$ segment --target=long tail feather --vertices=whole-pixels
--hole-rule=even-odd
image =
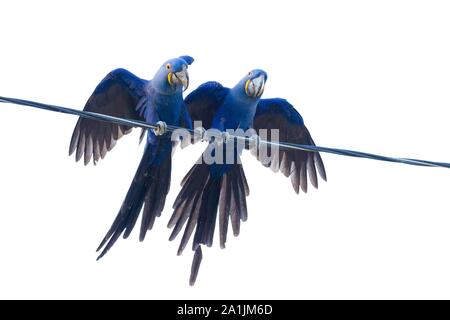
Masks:
[[[247,212],[246,197],[249,193],[248,186],[243,169],[241,164],[228,165],[227,170],[220,176],[212,176],[210,166],[204,163],[200,163],[193,166],[182,182],[182,189],[178,195],[173,205],[174,211],[169,223],[168,227],[174,227],[170,240],[174,240],[185,225],[185,230],[178,251],[179,256],[182,253],[193,233],[194,237],[192,245],[194,251],[202,244],[212,247],[217,217],[219,212],[219,222],[220,246],[224,249],[228,228],[228,224],[231,219],[234,235],[238,236],[240,227],[240,220],[245,221],[247,218]]]
[[[160,216],[170,187],[171,165],[170,151],[162,162],[154,163],[154,155],[155,150],[147,146],[121,208],[113,223],[97,249],[99,251],[103,249],[97,260],[103,257],[115,243],[122,233],[124,238],[128,237],[133,229],[143,206],[144,207],[139,240],[143,241],[147,230],[151,228],[156,217]],[[157,149],[156,154],[160,151]],[[161,144],[158,148],[162,148]]]
[[[198,273],[203,256],[202,253],[201,246],[199,246],[196,250],[194,256],[191,268],[191,272],[189,281],[190,285],[191,286],[193,286],[195,284]]]

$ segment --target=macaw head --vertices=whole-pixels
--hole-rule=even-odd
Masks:
[[[267,82],[267,76],[266,72],[260,69],[256,69],[247,73],[245,77],[241,79],[239,83],[235,87],[240,94],[248,98],[253,99],[259,99],[262,95],[264,91],[265,85],[266,80]]]
[[[189,85],[189,75],[187,70],[189,65],[195,60],[189,56],[181,56],[181,57],[168,60],[161,66],[153,78],[152,82],[156,89],[161,92],[166,93],[173,93],[185,91]]]

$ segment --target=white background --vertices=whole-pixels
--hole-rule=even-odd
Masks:
[[[204,143],[175,153],[172,189],[164,213],[143,243],[138,242],[136,229],[129,240],[119,240],[106,257],[97,263],[95,249],[116,215],[140,159],[142,147],[137,145],[138,130],[121,140],[99,165],[85,167],[67,156],[69,141],[77,118],[3,103],[0,107],[0,298],[380,298],[450,298],[450,172],[446,169],[413,167],[323,154],[329,180],[307,194],[295,195],[288,179],[263,167],[247,153],[243,161],[252,193],[248,199],[249,217],[237,239],[230,236],[227,248],[221,251],[216,240],[213,247],[204,250],[204,258],[195,288],[187,286],[193,252],[186,250],[182,257],[175,256],[179,241],[167,242],[170,232],[166,227],[181,179],[201,153]],[[166,59],[189,53],[197,60],[190,68],[191,84],[189,92],[206,80],[215,80],[232,87],[249,69],[264,68],[269,76],[264,97],[285,97],[298,108],[318,145],[345,148],[392,155],[450,162],[450,18],[450,5],[445,1],[158,1],[107,1],[79,4],[56,1],[11,1],[0,4],[0,95],[81,108],[99,81],[111,70],[120,66],[149,79]]]

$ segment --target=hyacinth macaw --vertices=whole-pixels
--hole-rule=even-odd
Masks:
[[[156,217],[161,215],[170,186],[172,142],[170,134],[165,132],[163,124],[187,127],[191,127],[191,120],[183,99],[183,92],[189,86],[188,66],[195,60],[187,55],[167,61],[159,68],[152,80],[144,80],[139,78],[125,69],[117,69],[111,72],[100,82],[87,102],[84,110],[123,118],[140,120],[152,124],[158,123],[161,127],[154,132],[148,130],[145,150],[133,180],[117,216],[97,250],[103,249],[98,260],[110,249],[124,231],[123,237],[127,238],[131,232],[143,207],[143,214],[139,239],[143,241],[147,230],[151,229]],[[117,140],[131,131],[131,127],[87,119],[80,117],[75,127],[70,144],[69,156],[76,151],[76,161],[80,160],[84,156],[85,166],[93,159],[94,164],[114,147]]]
[[[177,197],[173,206],[174,211],[169,222],[169,227],[174,227],[170,240],[174,239],[186,224],[178,252],[181,254],[195,229],[193,248],[195,252],[190,281],[191,285],[195,282],[202,257],[201,244],[212,246],[217,215],[219,211],[219,235],[221,248],[225,247],[228,225],[230,219],[234,235],[238,236],[240,228],[240,220],[245,221],[247,217],[246,197],[250,192],[239,156],[240,150],[235,150],[235,158],[232,164],[226,163],[222,164],[214,163],[210,164],[200,161],[196,163],[182,181],[182,188]],[[306,127],[301,116],[290,103],[283,99],[260,99],[264,90],[267,74],[261,70],[252,70],[232,88],[227,88],[216,82],[206,82],[186,97],[185,102],[194,121],[200,121],[205,129],[213,128],[222,131],[239,128],[245,130],[252,129],[258,132],[262,129],[279,129],[279,141],[297,144],[314,145],[314,141]],[[314,187],[318,187],[317,171],[326,182],[326,173],[320,154],[298,150],[280,148],[278,153],[274,154],[270,161],[262,164],[282,173],[291,179],[294,190],[298,193],[300,188],[307,193],[307,176]],[[227,142],[221,144],[225,155]],[[208,147],[217,142],[212,141]]]

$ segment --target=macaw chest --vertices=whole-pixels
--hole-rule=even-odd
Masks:
[[[252,124],[256,108],[252,108],[252,106],[223,106],[216,116],[213,121],[213,127],[214,127],[220,130],[231,129],[241,129],[246,130],[252,126]]]
[[[161,95],[156,95],[152,102],[156,109],[159,119],[171,125],[178,125],[179,120],[183,104],[183,101],[181,97],[177,97]]]

